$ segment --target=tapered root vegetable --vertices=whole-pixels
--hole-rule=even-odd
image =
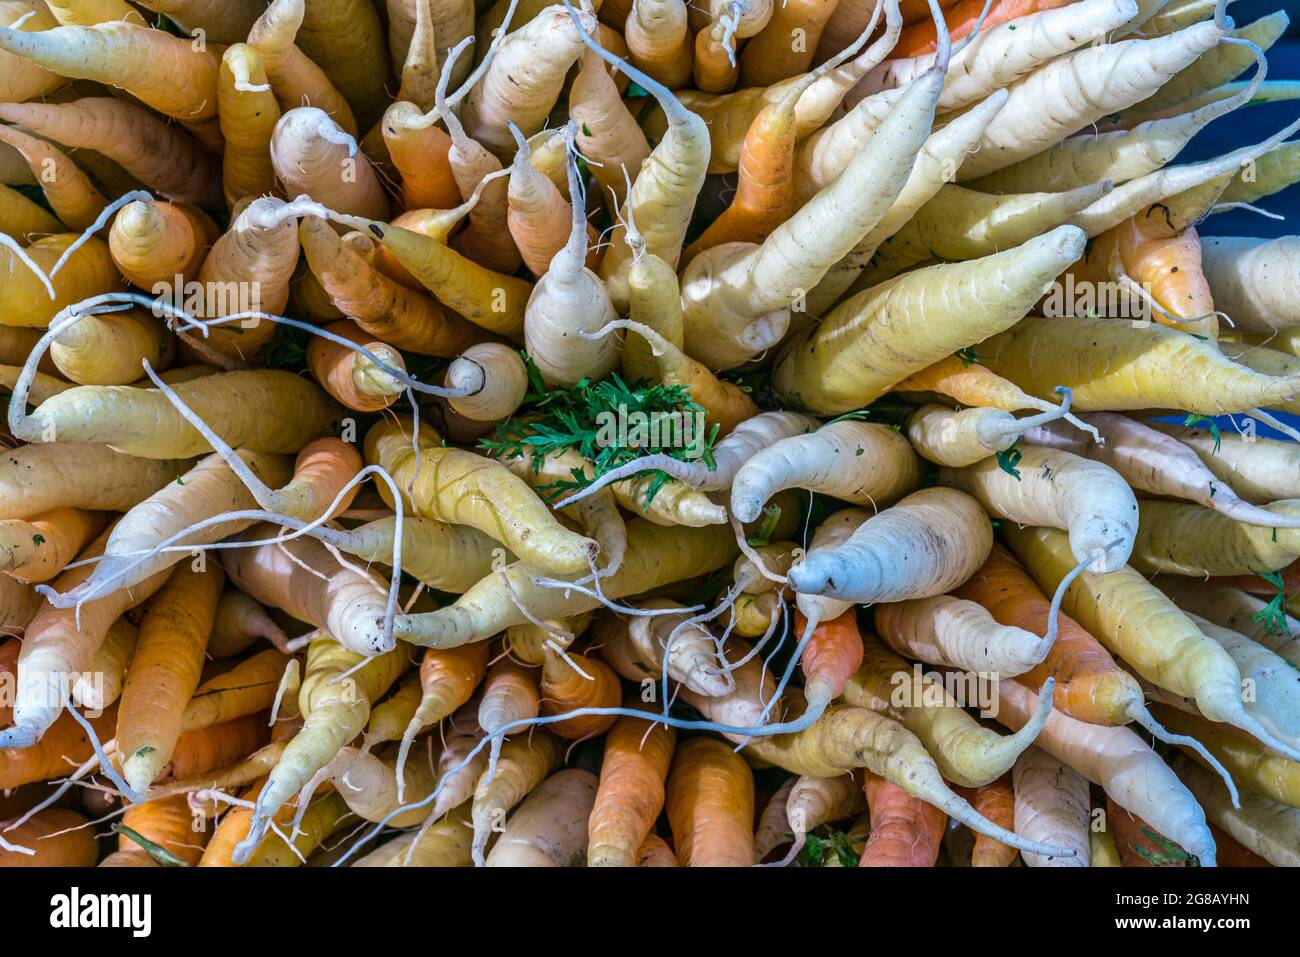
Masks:
[[[466,826],[468,813],[460,808],[426,830],[408,831],[354,862],[353,867],[467,867],[471,865],[470,848],[471,833]]]
[[[126,611],[149,598],[166,580],[166,572],[157,572],[132,589],[113,592],[98,600],[85,603],[78,610],[62,609],[44,603],[27,626],[18,665],[12,717],[14,726],[0,733],[0,747],[29,747],[39,739],[63,711],[73,677],[87,670],[95,651],[105,638],[111,626]],[[62,573],[54,582],[55,590],[66,591],[83,581],[93,566],[82,565]],[[88,547],[81,557],[94,557],[102,552],[107,536],[106,532]]]
[[[277,544],[270,526],[258,525],[243,534],[246,541],[260,541],[270,539],[273,543],[225,550],[222,562],[234,585],[258,601],[280,608],[300,621],[306,621],[324,630],[352,653],[370,655],[389,653],[394,645],[384,632],[384,619],[387,611],[384,592],[369,578],[338,560],[319,542],[301,538]]]
[[[442,650],[426,649],[420,667],[421,698],[404,731],[397,759],[397,767],[400,774],[415,738],[421,731],[452,715],[459,707],[467,702],[483,679],[487,663],[488,645],[480,642],[458,648]]]
[[[219,59],[204,47],[162,31],[122,20],[90,26],[64,26],[33,33],[0,28],[0,48],[27,58],[63,76],[94,80],[119,87],[163,114],[192,125],[214,118],[217,110],[216,85]]]
[[[46,69],[22,54],[6,50],[0,51],[0,72],[3,76],[0,86],[0,98],[8,102],[20,102],[56,91],[68,82],[67,78]],[[51,10],[34,6],[25,2],[8,2],[0,10],[0,21],[8,30],[33,32],[53,29],[60,22],[51,15]]]
[[[237,864],[245,862],[266,834],[270,817],[318,771],[332,760],[339,749],[365,728],[371,707],[393,683],[406,665],[406,654],[397,649],[364,659],[330,638],[318,638],[309,645],[305,673],[299,695],[299,707],[305,719],[302,728],[286,747],[284,753],[259,793],[247,836],[239,843],[234,855]]]
[[[185,566],[178,568],[150,602],[141,621],[140,635],[119,710],[117,738],[124,780],[138,793],[144,793],[170,759],[181,731],[184,706],[198,686],[203,657],[224,575],[216,565],[198,573]]]
[[[833,422],[810,434],[783,439],[750,457],[734,476],[731,495],[731,512],[742,521],[756,521],[769,498],[782,489],[795,487],[825,494],[856,504],[883,507],[918,487],[921,479],[921,463],[904,438],[897,432],[885,426],[850,419]]]
[[[1226,34],[1216,22],[1196,24],[1171,36],[1147,40],[1129,40],[1085,48],[1046,65],[1011,87],[1007,106],[983,134],[980,150],[966,161],[959,172],[960,180],[975,179],[1033,155],[1093,122],[1142,101],[1201,54],[1212,48]],[[1057,109],[1044,111],[1044,103],[1057,104]]]
[[[323,109],[342,129],[355,136],[358,132],[357,122],[347,101],[319,66],[295,44],[296,35],[303,23],[306,9],[305,0],[273,0],[247,34],[248,43],[261,55],[270,84],[281,109],[286,110],[308,105]]]
[[[1130,0],[1085,0],[1052,9],[1044,8],[1006,23],[992,23],[992,13],[978,35],[952,57],[939,103],[940,111],[955,111],[988,95],[1000,87],[1008,87],[1047,62],[1069,53],[1095,37],[1104,36],[1134,16],[1138,7]],[[877,67],[861,81],[850,98],[903,84],[933,63],[933,53],[922,53],[916,56],[894,57]],[[1014,189],[1045,188],[1017,184]]]
[[[341,216],[339,221],[373,235],[383,245],[384,249],[441,303],[476,325],[515,340],[522,339],[525,306],[532,289],[530,282],[484,266],[447,246],[443,241],[409,229],[357,217]]]
[[[1049,653],[1052,644],[1022,627],[1002,625],[976,601],[942,595],[934,597],[883,604],[876,611],[875,626],[886,643],[897,652],[932,664],[945,665],[975,672],[994,672],[1008,677],[1023,674],[1039,665]],[[968,589],[988,570],[987,562],[964,587]]]
[[[942,76],[928,72],[907,90],[868,143],[834,181],[757,246],[727,244],[698,255],[682,275],[687,350],[715,368],[734,367],[781,341],[790,320],[789,308],[818,283],[883,218],[908,181],[914,159],[928,137]],[[828,236],[826,222],[835,222],[836,231]]]
[[[811,727],[798,733],[753,739],[747,747],[762,758],[796,773],[827,777],[860,767],[886,778],[911,796],[931,805],[978,832],[1017,848],[1051,855],[1069,853],[1064,849],[1025,840],[982,818],[944,783],[939,770],[918,739],[900,724],[885,716],[863,708],[834,706]]]
[[[359,233],[341,238],[327,223],[308,217],[298,226],[302,249],[313,273],[334,305],[370,335],[397,348],[432,355],[455,356],[485,336],[482,330],[446,309],[433,299],[390,278],[377,269],[365,252],[371,240]]]
[[[1240,808],[1234,808],[1221,784],[1212,774],[1181,755],[1173,758],[1172,767],[1180,779],[1204,807],[1209,818],[1244,846],[1278,867],[1293,867],[1300,864],[1297,840],[1300,836],[1300,811],[1274,802],[1261,795],[1248,792],[1243,795]]]
[[[973,465],[999,452],[1009,450],[1026,431],[1044,422],[1049,422],[1068,415],[1068,398],[1059,409],[1026,419],[1018,419],[1001,409],[980,407],[957,411],[938,405],[924,405],[910,416],[907,423],[907,436],[919,455],[938,464],[955,468]]]
[[[587,846],[587,823],[599,785],[595,774],[577,769],[565,769],[549,777],[529,795],[509,819],[485,862],[487,867],[572,867],[583,860]]]
[[[380,422],[366,436],[366,461],[384,466],[404,492],[405,506],[418,516],[470,525],[501,541],[515,553],[549,573],[565,574],[586,570],[588,560],[594,560],[598,547],[594,541],[564,529],[525,483],[503,466],[472,453],[439,445],[436,435],[424,426],[416,440],[420,446],[417,458],[407,426]],[[385,488],[380,495],[391,495]]]
[[[667,599],[651,599],[636,604],[643,611],[654,611],[658,614],[634,616],[627,620],[609,616],[599,619],[592,627],[593,638],[600,646],[602,659],[620,676],[632,681],[657,680],[664,672],[664,662],[667,657],[667,675],[700,695],[716,696],[728,692],[728,683],[722,675],[715,639],[706,627],[691,620],[691,612],[674,610],[683,607]]]
[[[649,836],[665,800],[665,782],[674,751],[676,736],[674,729],[623,715],[607,732],[598,788],[588,824],[587,867],[637,866],[640,848]]]
[[[1057,450],[1025,445],[1015,466],[1021,474],[1012,476],[991,458],[963,469],[941,468],[940,483],[972,494],[991,515],[1021,524],[1060,528],[1069,532],[1071,550],[1077,562],[1093,560],[1089,570],[1100,575],[1123,568],[1132,551],[1138,524],[1138,502],[1122,476],[1107,465]]]
[[[307,349],[307,361],[314,377],[335,399],[348,408],[363,412],[377,412],[393,404],[405,390],[405,385],[366,356],[338,342],[314,336]],[[326,331],[350,340],[366,349],[390,367],[405,372],[405,363],[398,351],[386,343],[372,340],[353,322],[345,320],[325,327]]]
[[[94,830],[89,827],[91,822],[82,814],[68,809],[51,807],[39,812],[22,824],[14,827],[12,821],[0,822],[5,834],[5,844],[0,849],[0,867],[93,867],[100,854]]]
[[[101,867],[195,866],[200,861],[208,832],[198,821],[184,794],[156,799],[128,807],[122,818],[116,850],[99,863]]]
[[[965,346],[971,345],[1012,326],[1028,312],[1044,287],[1083,252],[1084,234],[1072,226],[1062,226],[1011,250],[971,262],[937,266],[911,272],[851,297],[824,317],[821,322],[796,336],[778,360],[772,380],[779,396],[797,406],[831,414],[853,410],[876,399],[900,381]],[[1042,399],[1043,390],[1029,389]]]
[[[71,703],[93,713],[102,711],[119,699],[123,689],[126,673],[132,662],[139,632],[131,622],[123,618],[114,623],[103,641],[96,650],[86,671],[77,677],[71,688]]]
[[[69,773],[70,767],[95,758],[94,745],[86,731],[71,715],[64,713],[52,724],[39,741],[29,747],[4,751],[4,764],[0,772],[0,786],[7,790],[38,782],[42,782]],[[99,716],[87,718],[101,742],[111,739],[116,719],[116,704]],[[4,673],[12,677],[13,664],[9,663]]]
[[[282,650],[288,642],[285,634],[260,604],[235,588],[228,588],[219,599],[207,652],[214,659],[231,657],[240,653],[259,639],[265,639]]]
[[[1134,567],[1145,573],[1162,572],[1185,575],[1242,575],[1279,569],[1290,564],[1300,553],[1300,535],[1291,523],[1300,513],[1300,502],[1284,501],[1263,507],[1265,512],[1276,511],[1287,524],[1273,527],[1242,524],[1216,512],[1186,503],[1153,500],[1142,503],[1142,520],[1132,560]]]
[[[0,520],[0,570],[21,582],[43,582],[55,577],[103,528],[107,518],[101,514],[79,509],[61,507],[33,517],[31,521],[17,520]]]
[[[1156,496],[1185,499],[1244,523],[1274,527],[1291,525],[1295,520],[1245,502],[1229,483],[1230,477],[1222,479],[1190,449],[1176,438],[1142,422],[1113,413],[1092,413],[1084,420],[1105,436],[1105,445],[1099,445],[1056,424],[1032,428],[1026,438],[1036,445],[1065,450],[1096,460],[1113,468],[1134,488]],[[1291,498],[1295,495],[1278,495],[1273,498]]]
[[[467,349],[454,359],[447,370],[445,384],[448,388],[462,390],[466,394],[448,398],[448,405],[458,414],[475,422],[492,423],[508,419],[522,403],[528,390],[527,369],[518,352],[500,343],[480,343]]]
[[[95,510],[126,511],[170,483],[190,467],[191,462],[182,460],[142,458],[116,452],[104,445],[63,443],[25,445],[5,451],[0,457],[0,513],[5,519],[29,519],[56,508],[64,507]],[[76,477],[83,469],[98,477],[98,481],[89,484]]]
[[[139,288],[153,292],[168,291],[178,276],[183,277],[180,285],[195,276],[217,234],[215,224],[203,213],[181,205],[137,200],[125,206],[115,216],[108,238],[114,261],[129,281]]]
[[[914,265],[931,260],[954,261],[974,259],[1017,245],[1058,226],[1105,195],[1112,188],[1106,181],[1058,193],[1016,193],[994,196],[952,184],[945,185],[933,198],[918,210],[910,221],[879,246],[866,273],[867,281],[877,281],[894,275]]]
[[[1062,316],[1053,318],[1026,318],[1016,327],[985,342],[981,350],[984,363],[995,372],[1016,381],[1025,391],[1043,398],[1058,386],[1071,388],[1074,408],[1083,411],[1118,411],[1154,408],[1180,408],[1196,414],[1215,415],[1277,405],[1300,393],[1300,377],[1263,375],[1230,360],[1215,345],[1156,323],[1137,328],[1129,320],[1094,320]]]
[[[1046,858],[1029,852],[1023,858],[1029,867],[1091,866],[1090,836],[1091,819],[1088,781],[1077,772],[1038,748],[1030,748],[1018,759],[1013,769],[1013,777],[1016,831],[1028,837],[1061,846],[1075,848],[1076,856],[1072,858]]]
[[[1241,672],[1231,656],[1215,641],[1205,636],[1196,625],[1154,586],[1134,570],[1127,568],[1105,575],[1082,573],[1067,589],[1062,607],[1143,677],[1174,694],[1192,699],[1203,714],[1212,720],[1232,724],[1294,759],[1297,752],[1276,740],[1243,705]],[[1053,588],[1068,569],[1068,547],[1061,533],[1044,528],[1020,530],[1008,527],[1004,529],[1010,543],[1040,583]]]
[[[579,60],[580,67],[569,93],[569,116],[577,130],[576,143],[582,154],[590,161],[591,171],[611,209],[620,209],[627,197],[627,178],[639,170],[650,154],[650,146],[643,131],[622,101],[615,81],[595,51],[585,50]]]
[[[947,818],[943,811],[905,791],[897,785],[876,774],[866,773],[865,778],[865,796],[870,809],[870,834],[859,861],[858,867],[930,867],[936,864],[942,846],[942,839]]]
[[[1215,865],[1215,846],[1200,805],[1169,768],[1139,737],[1128,729],[1086,724],[1057,712],[1050,717],[1035,746],[1102,788],[1118,805],[1143,818],[1199,859],[1203,867]],[[1001,682],[998,721],[1013,729],[1023,724],[1035,702],[1035,695],[1015,682]]]
[[[170,460],[209,452],[208,443],[160,391],[129,386],[80,386],[46,400],[31,416],[23,414],[20,402],[10,403],[10,432],[37,442],[56,435],[59,442],[103,443],[129,455]],[[315,384],[283,370],[259,370],[214,374],[177,384],[173,390],[185,405],[206,422],[212,422],[219,436],[232,446],[267,452],[296,453],[310,440],[330,433],[341,409]],[[270,408],[295,408],[293,417],[274,417],[264,414]]]
[[[1269,799],[1290,807],[1300,807],[1300,764],[1274,754],[1252,740],[1235,732],[1177,708],[1155,705],[1155,710],[1160,720],[1173,730],[1195,737],[1225,766],[1246,791],[1261,794]],[[1204,767],[1205,762],[1195,755],[1189,755]]]
[[[1002,776],[1038,735],[1051,712],[1050,694],[1044,695],[1032,720],[1013,736],[1002,736],[980,725],[961,708],[936,674],[925,674],[885,648],[874,637],[865,643],[865,661],[844,687],[844,701],[857,707],[870,708],[899,722],[925,746],[946,779],[965,787],[982,787]]]
[[[708,164],[709,132],[706,122],[687,108],[663,85],[602,48],[592,39],[569,2],[565,0],[580,39],[604,60],[633,79],[654,97],[668,120],[668,128],[639,170],[622,206],[622,221],[636,225],[645,241],[647,250],[675,268]],[[601,264],[600,272],[616,309],[623,311],[628,301],[626,273],[631,264],[631,251],[617,234],[611,237],[612,245]]]
[[[582,614],[598,607],[601,600],[585,588],[581,591],[539,579],[536,570],[519,562],[483,579],[448,608],[421,615],[398,616],[395,633],[409,641],[443,648],[489,637],[511,626],[524,624],[531,619],[518,607],[522,604],[534,618],[549,621]],[[601,583],[605,599],[614,599],[715,570],[735,558],[735,538],[729,527],[717,525],[695,528],[659,526],[644,520],[628,522],[626,557],[619,570]]]
[[[199,685],[184,708],[180,723],[182,732],[210,726],[267,710],[272,706],[277,689],[289,658],[281,651],[271,648],[259,652],[240,662],[228,671]]]
[[[486,847],[493,831],[503,830],[508,813],[543,782],[560,763],[563,752],[562,741],[544,730],[538,730],[532,734],[509,739],[503,745],[495,774],[490,778],[485,775],[478,780],[474,795],[472,809],[474,864],[483,866]]]
[[[790,570],[789,580],[797,592],[818,594],[855,602],[898,601],[907,598],[924,598],[944,593],[968,579],[986,559],[992,546],[992,530],[987,516],[971,497],[948,489],[922,489],[861,525],[845,542],[832,549],[810,553],[803,562]]]
[[[574,26],[578,23],[587,34],[595,30],[595,17],[584,13],[581,20],[571,20],[569,14],[557,4],[543,10],[538,15],[505,38],[481,82],[471,90],[462,107],[461,119],[469,136],[480,142],[504,161],[514,152],[514,142],[506,124],[512,120],[527,136],[538,132],[560,94],[565,75],[578,58],[583,42]]]
[[[793,836],[793,847],[776,866],[784,866],[794,861],[805,846],[808,833],[823,824],[852,816],[866,810],[866,801],[861,773],[855,773],[829,778],[801,776],[793,784],[784,803],[784,817]]]
[[[1206,237],[1202,243],[1202,267],[1214,297],[1215,305],[1231,316],[1237,329],[1250,332],[1266,332],[1300,324],[1300,310],[1296,305],[1300,286],[1300,238],[1292,235],[1269,240],[1243,237]]]
[[[1145,715],[1141,689],[1135,679],[1116,664],[1107,651],[1078,623],[1059,611],[1053,614],[1052,605],[1028,573],[1002,546],[995,546],[986,564],[954,593],[957,598],[981,604],[999,625],[1010,631],[1027,628],[1038,648],[1047,643],[1046,638],[1054,634],[1057,639],[1046,649],[1046,657],[1035,667],[1018,675],[1020,683],[1037,692],[1049,676],[1056,680],[1055,702],[1062,711],[1078,720],[1101,725],[1123,724]],[[947,663],[976,672],[996,672],[1007,677],[1018,673],[997,660],[986,662],[981,655],[968,663],[959,658]],[[877,624],[886,640],[891,639],[890,614],[894,606],[884,606],[877,614]],[[896,651],[913,653],[923,649],[894,647]]]
[[[191,203],[206,209],[218,208],[223,201],[216,159],[196,142],[181,131],[169,126],[144,108],[116,99],[91,97],[60,104],[44,103],[14,103],[0,105],[0,119],[20,125],[38,135],[50,138],[67,147],[93,150],[116,162],[131,176],[170,199]]]
[[[84,315],[75,322],[64,325],[50,344],[49,357],[66,378],[80,385],[119,385],[137,382],[145,361],[159,368],[169,365],[174,356],[175,338],[160,319],[141,310],[132,309],[108,315]]]
[[[29,199],[18,191],[4,184],[0,189],[0,231],[16,239],[25,245],[38,236],[62,232],[66,227],[42,206]]]
[[[0,142],[14,147],[33,171],[48,203],[60,222],[72,229],[81,230],[93,223],[106,205],[106,200],[89,178],[68,156],[51,144],[14,127],[1,127]],[[61,232],[57,224],[49,226],[33,222],[26,224],[28,229],[5,230],[20,233],[30,230],[36,232]]]
[[[233,209],[241,199],[269,194],[275,187],[275,173],[270,153],[270,145],[275,128],[281,116],[280,108],[270,87],[262,58],[256,47],[243,43],[234,43],[223,54],[217,85],[218,118],[224,143],[222,158],[222,181],[227,207]]]
[[[568,174],[571,200],[571,227],[567,241],[550,260],[549,266],[532,290],[524,314],[524,337],[527,350],[547,384],[571,387],[585,378],[600,379],[618,367],[620,343],[613,336],[591,338],[583,334],[595,332],[618,317],[605,285],[597,275],[585,266],[588,238],[584,204],[575,163],[570,161]]]
[[[270,145],[271,157],[277,177],[288,195],[308,194],[318,202],[341,213],[377,219],[386,219],[389,211],[388,201],[375,171],[352,137],[340,127],[321,109],[314,107],[299,107],[286,112],[277,123]]]
[[[47,287],[42,279],[72,246],[77,237],[71,233],[40,238],[24,250],[24,255],[42,271],[40,277],[8,246],[0,247],[0,277],[4,278],[0,291],[0,325],[47,327],[61,310],[86,298],[122,288],[122,282],[113,264],[107,243],[94,238],[72,252],[65,265]]]
[[[216,454],[207,457],[183,476],[131,509],[110,531],[101,559],[78,586],[48,599],[58,607],[67,607],[132,586],[158,571],[170,567],[186,557],[185,551],[161,551],[175,534],[202,520],[217,519],[227,512],[253,507],[255,502],[238,475]],[[287,462],[280,456],[242,453],[243,463],[257,475],[278,485],[289,477]],[[249,526],[250,520],[215,521],[182,541],[187,545],[208,545]]]
[[[751,773],[744,761],[727,746],[715,739],[693,738],[677,748],[667,780],[666,806],[678,859],[683,866],[707,867],[748,866],[753,862],[753,843],[754,787]]]
[[[614,671],[602,661],[591,656],[569,653],[561,654],[548,646],[544,662],[540,687],[542,698],[541,713],[549,717],[561,717],[569,712],[587,708],[608,709],[617,707],[621,698],[620,682]],[[582,714],[547,725],[553,733],[568,740],[576,741],[602,734],[614,724],[618,716],[611,714]]]

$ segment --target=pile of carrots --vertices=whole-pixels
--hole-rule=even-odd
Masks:
[[[8,396],[0,496],[0,866],[1279,866],[1300,864],[1300,585],[1300,435],[1277,413],[1300,413],[1300,238],[1200,238],[1197,224],[1224,208],[1252,208],[1300,179],[1300,121],[1210,161],[1176,161],[1196,132],[1258,102],[1300,99],[1300,83],[1268,81],[1266,51],[1288,25],[1284,11],[1239,27],[1207,0],[0,0],[0,382]]]

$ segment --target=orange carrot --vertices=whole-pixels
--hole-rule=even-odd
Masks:
[[[563,656],[547,645],[540,687],[542,694],[542,715],[551,716],[586,707],[616,707],[622,697],[618,676],[603,662],[596,658],[570,652]],[[547,727],[555,734],[570,740],[578,740],[602,734],[616,722],[617,715],[584,715],[554,723]]]
[[[1133,720],[1127,709],[1135,699],[1140,702],[1142,693],[1130,675],[1119,667],[1106,649],[1078,623],[1060,612],[1057,637],[1044,662],[1017,678],[1036,692],[1050,676],[1057,680],[1053,699],[1055,707],[1074,718],[1094,724],[1121,725]],[[1038,634],[1045,634],[1051,605],[1027,571],[1001,545],[996,545],[985,565],[953,595],[983,605],[1000,625],[1023,628]]]
[[[801,665],[805,678],[804,692],[811,708],[816,701],[828,704],[842,693],[850,677],[861,667],[864,657],[863,641],[857,624],[855,607],[850,609],[837,618],[817,625],[801,659]],[[796,610],[796,628],[798,634],[803,634],[807,627],[807,622],[802,613]]]
[[[1010,770],[991,783],[974,789],[959,789],[979,814],[1009,831],[1014,831],[1014,794],[1011,775]],[[982,834],[975,834],[971,864],[975,867],[1007,867],[1014,861],[1019,851]]]
[[[1188,857],[1183,851],[1148,824],[1108,798],[1106,811],[1108,826],[1113,835],[1123,867],[1188,867]]]
[[[696,88],[704,93],[719,94],[728,92],[734,88],[739,78],[739,66],[732,65],[722,41],[724,26],[720,21],[715,21],[711,26],[698,32],[695,39],[694,79]]]
[[[401,176],[403,202],[407,210],[428,208],[449,209],[461,203],[461,196],[448,157],[452,144],[451,136],[439,127],[423,121],[424,115],[415,104],[399,101],[388,108],[381,125],[383,138],[393,164]]]
[[[70,770],[93,756],[94,748],[81,726],[65,711],[32,747],[20,749],[0,749],[0,790],[67,775]],[[101,742],[112,738],[116,722],[116,705],[99,717],[89,720]],[[0,715],[8,720],[8,714]]]
[[[864,785],[870,811],[870,834],[859,862],[860,867],[933,867],[937,861],[947,820],[944,813],[931,805],[909,795],[898,786],[873,773],[866,772]]]
[[[94,831],[85,815],[67,809],[51,807],[41,811],[19,826],[6,831],[11,822],[7,821],[0,822],[0,831],[7,842],[17,848],[26,848],[35,852],[32,856],[19,851],[11,851],[0,848],[0,868],[17,867],[89,867],[94,865],[99,856],[99,849]]]
[[[121,820],[122,826],[146,840],[158,845],[169,855],[195,867],[201,859],[208,832],[205,819],[194,814],[190,809],[186,795],[178,794],[129,806]],[[123,830],[119,834],[117,849],[100,863],[100,867],[148,867],[161,866],[162,862],[154,858],[148,849]]]
[[[664,839],[656,834],[649,834],[641,846],[637,855],[637,867],[676,867],[680,866],[673,850]]]
[[[747,867],[753,864],[754,786],[749,766],[729,745],[715,738],[695,737],[683,743],[675,753],[667,781],[666,806],[678,859],[684,867]]]
[[[160,781],[195,776],[236,763],[270,741],[269,714],[264,711],[222,723],[181,733],[172,754],[171,759],[159,777]]]
[[[652,724],[642,719],[625,716],[618,718],[606,735],[597,797],[588,823],[588,866],[636,866],[639,852],[663,806],[666,780],[676,740],[676,731],[662,724]],[[638,702],[634,699],[624,707],[636,708]]]
[[[393,404],[403,393],[405,386],[365,356],[342,344],[320,337],[312,337],[307,349],[307,362],[313,376],[322,387],[347,408],[363,412],[377,412]],[[405,365],[400,353],[387,343],[375,341],[350,319],[325,325],[325,330],[359,344],[392,367],[404,371]]]
[[[983,22],[982,30],[1022,17],[1067,5],[1073,0],[995,0]],[[932,19],[927,17],[911,24],[902,31],[898,42],[891,52],[891,58],[900,59],[935,53],[936,45],[935,26]],[[968,35],[975,27],[985,6],[986,0],[961,0],[944,12],[952,43]],[[907,2],[902,7],[906,21]]]

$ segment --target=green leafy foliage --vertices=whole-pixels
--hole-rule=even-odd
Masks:
[[[1017,481],[1021,480],[1021,475],[1017,467],[1024,454],[1014,445],[1007,449],[997,452],[995,457],[998,465],[1003,471],[1014,477]]]
[[[1189,414],[1183,422],[1183,426],[1195,428],[1202,427],[1211,434],[1214,439],[1214,452],[1218,454],[1221,444],[1221,434],[1218,424],[1208,417],[1194,414]]]
[[[781,516],[781,507],[775,504],[764,507],[762,515],[762,523],[754,533],[747,537],[748,544],[753,547],[762,547],[770,544],[772,535]]]
[[[1193,866],[1199,865],[1198,859],[1162,835],[1146,827],[1141,827],[1140,830],[1145,837],[1161,849],[1157,853],[1135,845],[1131,845],[1131,849],[1145,860],[1155,866],[1166,866],[1182,863],[1188,863]]]
[[[111,831],[125,836],[139,845],[149,857],[161,866],[168,867],[190,867],[188,863],[170,852],[163,846],[146,838],[138,832],[120,823],[114,823]]]
[[[1261,609],[1252,616],[1252,620],[1263,625],[1270,634],[1290,636],[1286,610],[1285,582],[1281,571],[1259,573],[1260,577],[1277,588],[1277,592],[1265,607]]]
[[[309,331],[292,327],[282,324],[277,324],[273,337],[261,350],[260,358],[264,366],[269,369],[278,369],[298,373],[307,370],[306,354],[307,348],[312,336]]]
[[[859,856],[853,847],[848,835],[842,832],[831,830],[827,835],[821,836],[814,834],[807,835],[805,844],[797,859],[804,867],[824,867],[830,854],[834,854],[841,867],[858,867]]]
[[[572,480],[558,480],[540,488],[545,499],[551,502],[564,494],[584,488],[605,473],[648,454],[664,454],[683,460],[701,460],[711,471],[715,466],[712,452],[718,429],[716,425],[687,447],[656,445],[631,446],[609,441],[610,424],[637,415],[643,421],[676,413],[703,423],[705,411],[690,398],[689,388],[646,382],[626,383],[617,373],[597,383],[585,378],[571,388],[548,389],[535,365],[525,356],[529,382],[528,392],[516,416],[499,425],[493,437],[480,440],[480,448],[502,458],[527,457],[538,472],[547,456],[572,449],[594,464],[594,474],[588,475],[585,469],[572,469]],[[648,470],[642,474],[654,476],[647,489],[646,502],[650,503],[670,477],[660,470]],[[659,429],[659,440],[674,430]]]

